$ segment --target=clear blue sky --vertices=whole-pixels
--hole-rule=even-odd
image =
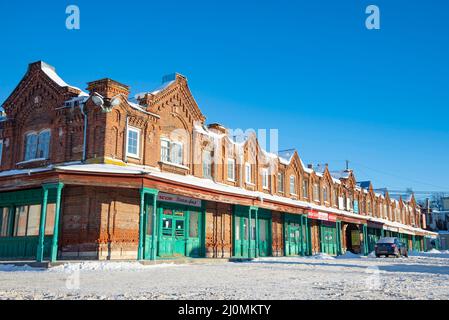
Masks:
[[[269,1],[97,1],[60,1],[56,4],[48,1],[0,2],[0,99],[2,103],[21,79],[29,62],[43,60],[53,65],[66,82],[84,89],[88,81],[109,77],[131,86],[134,93],[158,87],[162,75],[177,71],[187,76],[193,93],[209,122],[219,122],[230,128],[278,128],[280,132],[280,149],[297,148],[304,162],[329,163],[332,169],[343,169],[345,159],[350,160],[358,180],[371,179],[377,187],[403,188],[412,187],[416,190],[449,190],[449,0],[406,1],[402,0],[298,1],[285,0]],[[68,4],[77,4],[81,11],[81,30],[71,32],[65,28],[65,9]],[[379,5],[381,12],[381,31],[370,31],[365,28],[365,8],[370,4]]]

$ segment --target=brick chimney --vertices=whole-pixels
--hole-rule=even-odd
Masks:
[[[127,100],[128,99],[130,91],[129,92],[130,87],[108,78],[97,80],[98,81],[89,82],[87,90],[91,93],[95,92],[109,99],[121,94],[125,96]]]

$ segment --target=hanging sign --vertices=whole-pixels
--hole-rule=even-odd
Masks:
[[[336,215],[330,214],[324,212],[320,212],[315,210],[312,210],[308,211],[308,218],[319,220],[326,221],[336,222],[337,218]]]
[[[166,202],[171,203],[175,203],[190,206],[197,207],[201,207],[202,205],[202,201],[197,199],[182,196],[163,193],[159,193],[158,197],[158,201]]]

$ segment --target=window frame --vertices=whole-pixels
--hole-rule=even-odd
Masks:
[[[227,180],[233,182],[237,181],[236,180],[236,176],[235,163],[236,162],[235,159],[231,158],[227,158]],[[230,165],[232,166],[232,170],[231,172],[230,169]],[[230,173],[232,172],[232,176],[230,176]]]
[[[269,178],[268,169],[266,168],[262,168],[262,188],[265,190],[269,190]]]
[[[127,130],[126,149],[126,156],[129,157],[137,159],[140,159],[140,153],[141,145],[140,147],[141,141],[141,129],[136,127],[128,126]],[[133,132],[137,134],[136,150],[136,154],[132,153],[129,151],[130,143],[130,132]]]
[[[280,193],[284,194],[285,192],[285,176],[284,172],[278,172],[277,177],[277,183],[278,193]]]
[[[296,193],[296,177],[294,175],[290,175],[289,179],[289,183],[290,195],[294,195],[294,196],[298,195]],[[291,187],[293,186],[293,188]],[[293,185],[292,184],[293,182]]]
[[[202,159],[202,170],[203,178],[208,179],[213,179],[213,158],[212,151],[208,150],[203,150]],[[209,154],[209,163],[207,163],[205,158],[206,154]],[[206,164],[207,166],[208,175],[205,174]]]
[[[302,196],[304,199],[308,199],[309,197],[309,180],[307,178],[303,178],[302,181]]]
[[[245,165],[245,183],[250,185],[253,184],[252,179],[252,167],[250,163],[246,162]]]

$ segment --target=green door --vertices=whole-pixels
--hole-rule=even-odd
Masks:
[[[201,235],[202,231],[201,211],[190,207],[169,205],[161,205],[162,207],[158,209],[160,220],[158,248],[158,255],[161,257],[178,257],[182,256],[195,257],[200,257],[202,254],[202,246]]]
[[[249,219],[246,217],[242,217],[237,215],[235,218],[235,248],[234,253],[236,257],[248,257],[249,247]]]
[[[320,238],[321,242],[321,252],[326,253],[330,255],[336,255],[337,253],[337,230],[335,224],[332,224],[323,222],[322,221],[320,230],[321,232]]]
[[[262,218],[258,220],[259,224],[259,227],[258,225],[259,233],[259,255],[262,257],[266,257],[271,255],[271,239],[270,220],[268,219]]]
[[[287,224],[286,241],[286,253],[289,257],[290,256],[300,255],[301,251],[301,227],[299,223],[294,223],[292,222]]]

